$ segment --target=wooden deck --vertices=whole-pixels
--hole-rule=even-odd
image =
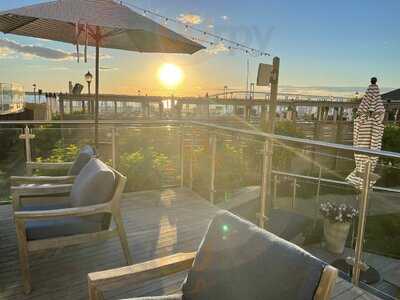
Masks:
[[[0,206],[0,300],[51,299],[87,299],[87,273],[123,266],[124,262],[122,251],[118,239],[111,240],[94,244],[70,247],[57,251],[48,251],[31,256],[31,268],[33,283],[33,292],[27,296],[23,294],[21,286],[15,233],[10,206]],[[135,261],[140,262],[180,252],[195,251],[199,244],[207,228],[209,222],[219,209],[212,206],[200,197],[187,189],[170,189],[160,192],[145,192],[126,194],[122,206],[122,210],[130,247]],[[136,296],[168,294],[178,290],[186,274],[179,274],[138,286],[134,286],[106,295],[106,299],[118,299]],[[332,298],[337,299],[378,299],[342,280],[339,278]]]

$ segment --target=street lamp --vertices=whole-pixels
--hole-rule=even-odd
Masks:
[[[33,86],[34,100],[35,105],[36,103],[36,91],[37,85],[35,84],[31,85]]]
[[[93,75],[92,75],[89,70],[85,75],[85,79],[88,85],[88,93],[89,97],[91,93],[91,88],[90,90],[92,79],[93,81]],[[93,113],[94,111],[94,102],[91,100],[89,100],[89,113]]]

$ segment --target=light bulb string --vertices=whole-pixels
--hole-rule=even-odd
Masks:
[[[226,47],[230,50],[238,50],[242,51],[247,54],[251,55],[255,57],[262,56],[271,56],[271,54],[245,45],[245,44],[231,40],[213,33],[197,28],[194,26],[183,22],[177,19],[164,16],[154,11],[140,7],[136,5],[129,3],[124,2],[124,6],[125,5],[135,10],[140,11],[145,15],[149,14],[164,20],[165,23],[172,22],[178,25],[184,26],[186,32],[189,29],[204,36],[210,36],[218,41],[210,41],[205,39],[201,39],[198,37],[191,37],[191,39],[197,41],[206,43],[210,45],[218,45],[218,42],[223,43],[227,43],[230,45]]]

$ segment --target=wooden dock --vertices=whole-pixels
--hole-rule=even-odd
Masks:
[[[118,239],[93,244],[70,247],[60,250],[43,252],[31,256],[31,268],[33,283],[33,292],[29,295],[23,295],[21,286],[17,248],[11,205],[0,206],[0,300],[55,299],[87,299],[87,273],[119,267],[124,265],[123,255]],[[142,262],[179,252],[189,252],[197,249],[210,221],[219,209],[211,205],[199,196],[187,189],[171,189],[163,191],[143,192],[126,194],[122,203],[122,211],[131,251],[136,262]],[[140,286],[132,286],[106,295],[106,299],[117,299],[148,295],[160,295],[172,293],[178,290],[186,274],[177,275],[150,282]],[[338,278],[332,299],[379,299]]]

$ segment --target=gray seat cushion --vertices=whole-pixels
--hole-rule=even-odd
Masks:
[[[49,220],[44,220],[26,221],[26,232],[28,241],[60,237],[73,235],[78,234],[97,232],[97,231],[101,230],[101,223],[97,222],[87,219],[76,217],[68,217],[68,218]],[[50,210],[67,208],[67,205],[48,205],[44,206],[38,205],[31,206],[24,206],[22,211],[29,211]]]
[[[77,207],[88,206],[105,203],[111,200],[115,189],[115,174],[110,168],[98,159],[91,159],[89,163],[84,167],[77,177],[72,187],[70,196],[71,200],[71,207]]]
[[[96,154],[94,149],[90,146],[84,146],[80,151],[77,157],[70,168],[68,172],[68,175],[73,176],[77,176],[86,165]]]
[[[210,300],[261,299],[276,300],[274,299],[308,300],[312,299],[318,286],[322,272],[325,266],[323,262],[312,256],[298,247],[266,231],[260,229],[254,225],[228,212],[224,212],[217,215],[210,226],[208,232],[203,240],[192,268],[183,287],[183,299],[188,300],[195,300],[206,299]]]

